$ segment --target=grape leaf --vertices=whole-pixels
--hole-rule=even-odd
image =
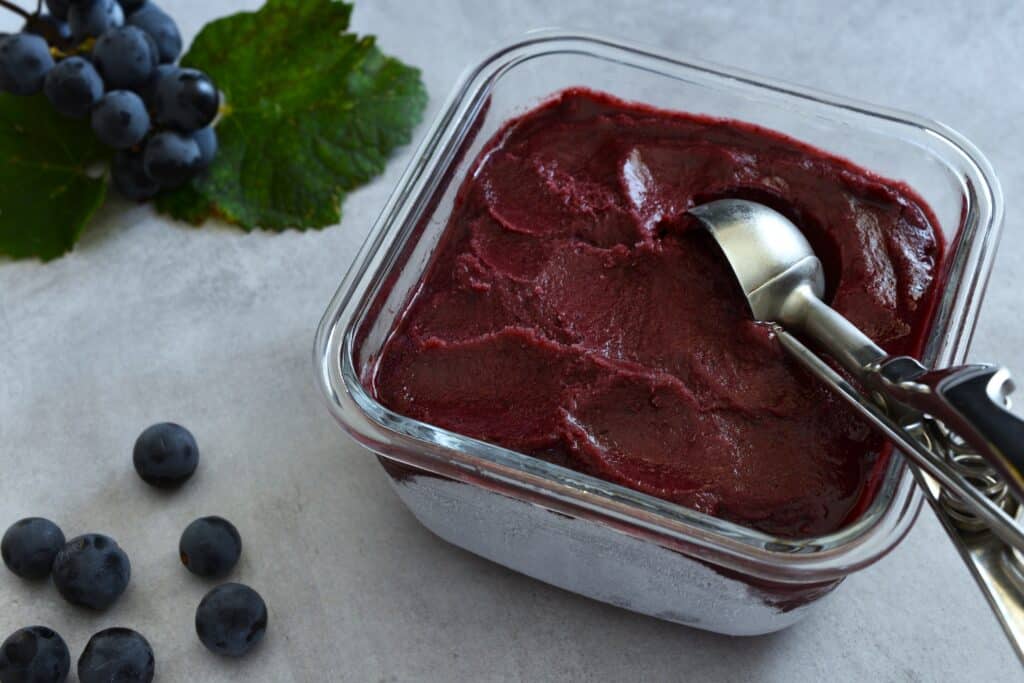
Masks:
[[[44,261],[52,260],[71,250],[92,215],[105,199],[107,183],[102,176],[92,177],[87,170],[110,155],[96,140],[87,122],[68,119],[57,114],[44,96],[21,97],[0,93],[0,254],[15,258],[38,258]]]
[[[426,93],[418,70],[380,52],[372,36],[360,37],[347,31],[353,5],[336,0],[269,0],[259,11],[236,14],[210,23],[199,33],[182,63],[207,72],[225,94],[226,107],[217,126],[220,148],[208,172],[180,189],[160,195],[157,208],[177,218],[197,223],[213,214],[249,230],[255,227],[274,230],[327,226],[340,221],[340,205],[346,193],[382,172],[393,149],[407,143],[426,106]]]

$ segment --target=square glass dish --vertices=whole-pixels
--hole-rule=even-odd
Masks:
[[[953,364],[964,360],[991,264],[1002,219],[1002,197],[990,166],[973,145],[941,124],[713,66],[679,59],[600,37],[543,33],[500,50],[470,69],[450,96],[356,258],[320,324],[315,347],[316,372],[332,413],[351,436],[380,457],[401,499],[426,526],[446,540],[536,578],[591,597],[665,619],[723,633],[751,636],[791,625],[850,573],[878,560],[903,538],[919,512],[923,497],[902,457],[891,457],[875,498],[860,517],[836,532],[814,538],[778,538],[510,450],[404,417],[381,405],[362,384],[396,322],[415,292],[448,221],[457,191],[479,152],[501,125],[558,92],[577,85],[659,108],[750,122],[785,134],[913,187],[932,207],[948,246],[948,258],[939,278],[939,302],[922,357],[927,364]]]

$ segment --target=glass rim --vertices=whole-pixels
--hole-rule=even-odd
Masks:
[[[401,416],[376,401],[363,386],[354,358],[356,335],[375,293],[422,214],[425,202],[440,186],[445,171],[500,77],[520,63],[536,57],[576,54],[615,62],[671,78],[668,68],[712,81],[728,80],[736,88],[750,90],[775,98],[792,98],[852,115],[886,121],[888,125],[912,128],[940,141],[960,160],[965,190],[963,218],[944,273],[946,284],[938,302],[923,356],[928,363],[947,364],[963,361],[968,347],[1002,223],[1002,196],[990,164],[974,145],[948,127],[928,119],[781,82],[715,64],[668,55],[648,48],[596,35],[542,31],[497,50],[466,71],[446,101],[369,234],[320,323],[314,351],[318,378],[333,414],[358,441],[380,455],[532,502],[605,523],[720,565],[769,580],[795,582],[834,580],[871,563],[893,547],[911,527],[924,497],[899,453],[893,454],[873,503],[858,519],[831,533],[807,538],[780,538],[511,450]]]

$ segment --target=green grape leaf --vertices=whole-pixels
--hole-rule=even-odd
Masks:
[[[102,175],[90,175],[89,170],[109,158],[109,153],[96,140],[87,122],[68,119],[58,115],[44,96],[21,97],[0,93],[0,255],[16,258],[38,258],[44,261],[52,260],[71,250],[94,212],[102,205],[106,194],[107,181]]]
[[[204,71],[212,77],[226,97],[218,128],[219,150],[209,170],[180,189],[164,193],[157,199],[158,210],[197,224],[212,214],[249,230],[321,227],[338,223],[344,195],[382,172],[393,149],[409,142],[413,128],[420,121],[428,98],[418,70],[380,52],[372,36],[360,37],[348,31],[352,4],[336,0],[270,0],[258,11],[240,13],[209,23],[198,35],[181,63]]]

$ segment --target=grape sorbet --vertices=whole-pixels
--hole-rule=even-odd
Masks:
[[[786,356],[769,326],[753,322],[734,277],[711,239],[685,212],[696,204],[724,197],[752,198],[781,211],[804,231],[825,266],[831,305],[891,353],[918,353],[931,312],[943,247],[932,212],[911,189],[762,127],[635,106],[588,90],[569,90],[508,124],[486,146],[463,185],[433,261],[368,379],[378,400],[400,414],[528,454],[769,533],[790,537],[822,534],[836,529],[863,508],[887,456],[883,441],[839,399]]]

